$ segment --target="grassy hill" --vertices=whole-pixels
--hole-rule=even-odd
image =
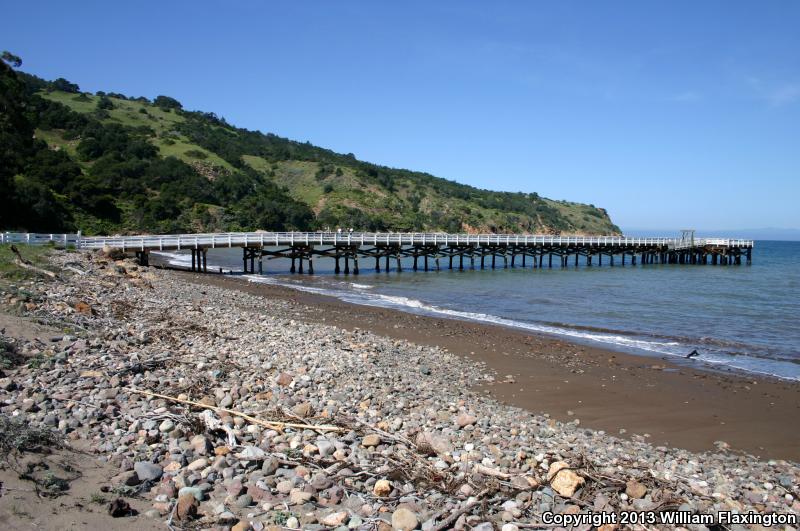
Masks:
[[[177,100],[161,96],[152,101],[115,94],[89,94],[63,79],[50,82],[8,68],[2,75],[16,77],[24,110],[35,137],[28,160],[18,165],[11,182],[19,189],[37,189],[40,212],[28,217],[27,228],[35,230],[81,229],[85,232],[166,232],[210,230],[307,229],[343,226],[360,230],[619,234],[605,211],[594,206],[546,199],[532,194],[487,191],[418,172],[381,166],[358,160],[353,156],[267,134],[236,128],[211,113],[185,111]]]

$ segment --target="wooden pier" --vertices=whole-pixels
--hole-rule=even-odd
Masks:
[[[402,271],[406,259],[413,271],[422,270],[528,267],[532,268],[580,266],[602,266],[604,257],[608,266],[664,264],[689,265],[729,265],[752,264],[753,240],[713,238],[695,238],[692,231],[685,231],[680,238],[641,238],[618,236],[560,236],[513,234],[382,233],[302,232],[271,232],[84,237],[79,234],[0,233],[0,243],[52,244],[83,249],[117,248],[138,258],[141,265],[148,265],[150,252],[188,250],[192,253],[191,271],[207,272],[207,253],[209,249],[242,247],[242,268],[245,273],[263,273],[263,260],[283,258],[290,261],[290,272],[314,274],[314,259],[333,259],[335,273],[359,274],[360,268],[373,266],[375,271]]]

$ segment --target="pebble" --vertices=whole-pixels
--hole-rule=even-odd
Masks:
[[[323,517],[320,521],[320,523],[326,526],[331,527],[337,527],[342,525],[346,523],[349,515],[347,511],[338,511]]]
[[[378,497],[386,497],[391,493],[392,489],[391,484],[388,480],[381,479],[375,482],[373,489],[373,494]]]
[[[372,434],[365,436],[362,440],[362,445],[366,447],[372,447],[376,446],[380,444],[381,440],[380,436],[376,434]]]
[[[149,462],[142,461],[134,463],[134,470],[140,482],[141,481],[151,481],[158,480],[162,475],[162,467],[158,465]]]
[[[276,487],[279,493],[284,494],[289,494],[294,487],[294,482],[285,480],[278,483]]]
[[[629,480],[626,484],[625,494],[631,498],[637,499],[645,496],[647,489],[644,485],[635,480]]]
[[[477,422],[477,417],[473,415],[470,415],[466,413],[461,413],[456,417],[455,421],[458,426],[462,428],[469,426]]]
[[[415,529],[420,524],[415,513],[404,507],[401,507],[394,511],[392,515],[391,522],[392,528],[401,531],[410,531]]]
[[[182,520],[184,521],[193,519],[197,516],[198,500],[193,496],[189,494],[185,494],[178,497],[175,516],[178,520]]]
[[[206,498],[204,492],[200,488],[188,486],[186,486],[179,489],[178,494],[179,498],[186,495],[190,495],[194,497],[198,501],[202,501]]]
[[[251,495],[247,494],[243,494],[237,498],[235,503],[236,507],[243,508],[249,507],[253,503],[253,499]]]

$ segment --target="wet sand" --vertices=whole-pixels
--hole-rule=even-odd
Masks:
[[[666,445],[696,451],[712,450],[716,441],[724,441],[732,448],[758,457],[800,461],[800,385],[773,379],[724,373],[674,364],[663,358],[631,355],[572,343],[551,337],[494,325],[416,315],[394,310],[350,304],[331,297],[306,293],[283,287],[252,283],[233,277],[185,273],[187,279],[197,283],[215,285],[290,302],[291,312],[287,317],[310,323],[323,323],[347,329],[361,328],[381,335],[427,345],[437,345],[488,367],[497,373],[497,383],[475,389],[490,394],[498,400],[564,421],[581,420],[579,425],[626,437],[642,437],[656,445]]]

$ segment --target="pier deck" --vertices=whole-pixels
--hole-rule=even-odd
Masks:
[[[618,236],[565,236],[509,234],[383,233],[346,232],[267,232],[83,237],[79,234],[0,233],[0,243],[52,244],[83,249],[116,248],[135,255],[144,266],[149,262],[149,252],[191,250],[193,271],[207,271],[207,250],[238,247],[243,249],[243,272],[252,273],[263,271],[263,259],[287,258],[291,261],[290,272],[313,272],[314,257],[323,257],[335,260],[335,272],[350,273],[353,262],[352,274],[359,274],[359,259],[375,259],[375,270],[380,271],[383,258],[385,271],[395,262],[395,270],[402,271],[402,258],[413,258],[413,270],[434,268],[441,269],[441,259],[447,259],[446,267],[464,269],[466,259],[470,268],[485,267],[504,267],[553,267],[554,257],[558,266],[567,267],[571,261],[578,267],[581,256],[585,266],[602,265],[604,256],[612,267],[618,258],[623,266],[628,258],[631,264],[698,264],[729,265],[750,264],[752,259],[753,240],[714,238],[696,238],[688,232],[678,238],[645,238]]]

